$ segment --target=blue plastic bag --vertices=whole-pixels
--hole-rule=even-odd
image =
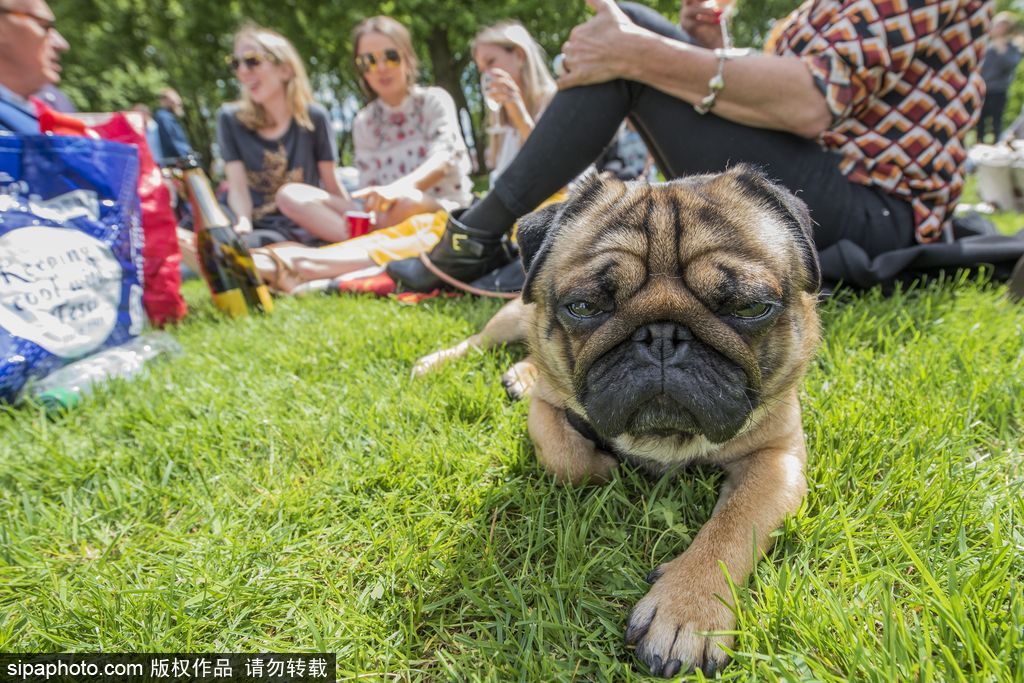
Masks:
[[[141,332],[146,318],[142,305],[142,232],[137,192],[138,156],[134,146],[82,137],[0,134],[0,399],[12,402],[28,379],[43,376],[66,363],[106,347],[123,343]]]

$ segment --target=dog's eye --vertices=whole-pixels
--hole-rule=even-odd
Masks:
[[[577,301],[567,304],[566,308],[570,314],[575,317],[584,319],[593,317],[603,313],[603,310],[597,306],[587,301]]]
[[[773,304],[764,302],[756,302],[745,306],[732,312],[732,316],[746,320],[753,320],[762,318],[768,315],[774,308]]]

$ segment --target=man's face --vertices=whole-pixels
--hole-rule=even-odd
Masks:
[[[60,80],[60,53],[68,49],[68,43],[52,25],[55,17],[45,0],[0,0],[0,82],[16,93],[26,97],[36,92],[45,84],[57,84]]]
[[[179,96],[169,94],[161,95],[160,101],[163,106],[170,110],[179,117],[183,115],[183,104]]]

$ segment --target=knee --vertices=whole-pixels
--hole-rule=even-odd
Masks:
[[[650,7],[637,2],[618,2],[620,8],[634,24],[664,36],[689,42],[689,38],[678,25],[672,23],[662,15]]]
[[[316,189],[302,183],[287,183],[279,188],[275,194],[275,203],[279,211],[288,216],[296,212],[300,211],[307,206],[317,201],[316,193],[309,190]]]
[[[637,2],[618,2],[620,8],[632,22],[641,26],[644,19],[649,18],[651,10],[650,8]]]
[[[275,194],[275,203],[279,211],[287,215],[301,205],[300,193],[298,190],[298,183],[289,183],[280,187]]]

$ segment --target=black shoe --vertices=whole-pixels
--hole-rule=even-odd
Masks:
[[[428,256],[433,265],[446,274],[463,283],[469,283],[510,261],[513,257],[507,244],[503,243],[502,235],[495,236],[461,223],[458,219],[462,211],[449,214],[444,234]],[[419,257],[390,262],[386,266],[386,273],[404,289],[417,292],[426,292],[445,287],[446,283],[429,269]]]
[[[501,294],[520,293],[524,285],[526,275],[520,260],[518,258],[486,274],[472,283],[474,288],[493,293]]]

